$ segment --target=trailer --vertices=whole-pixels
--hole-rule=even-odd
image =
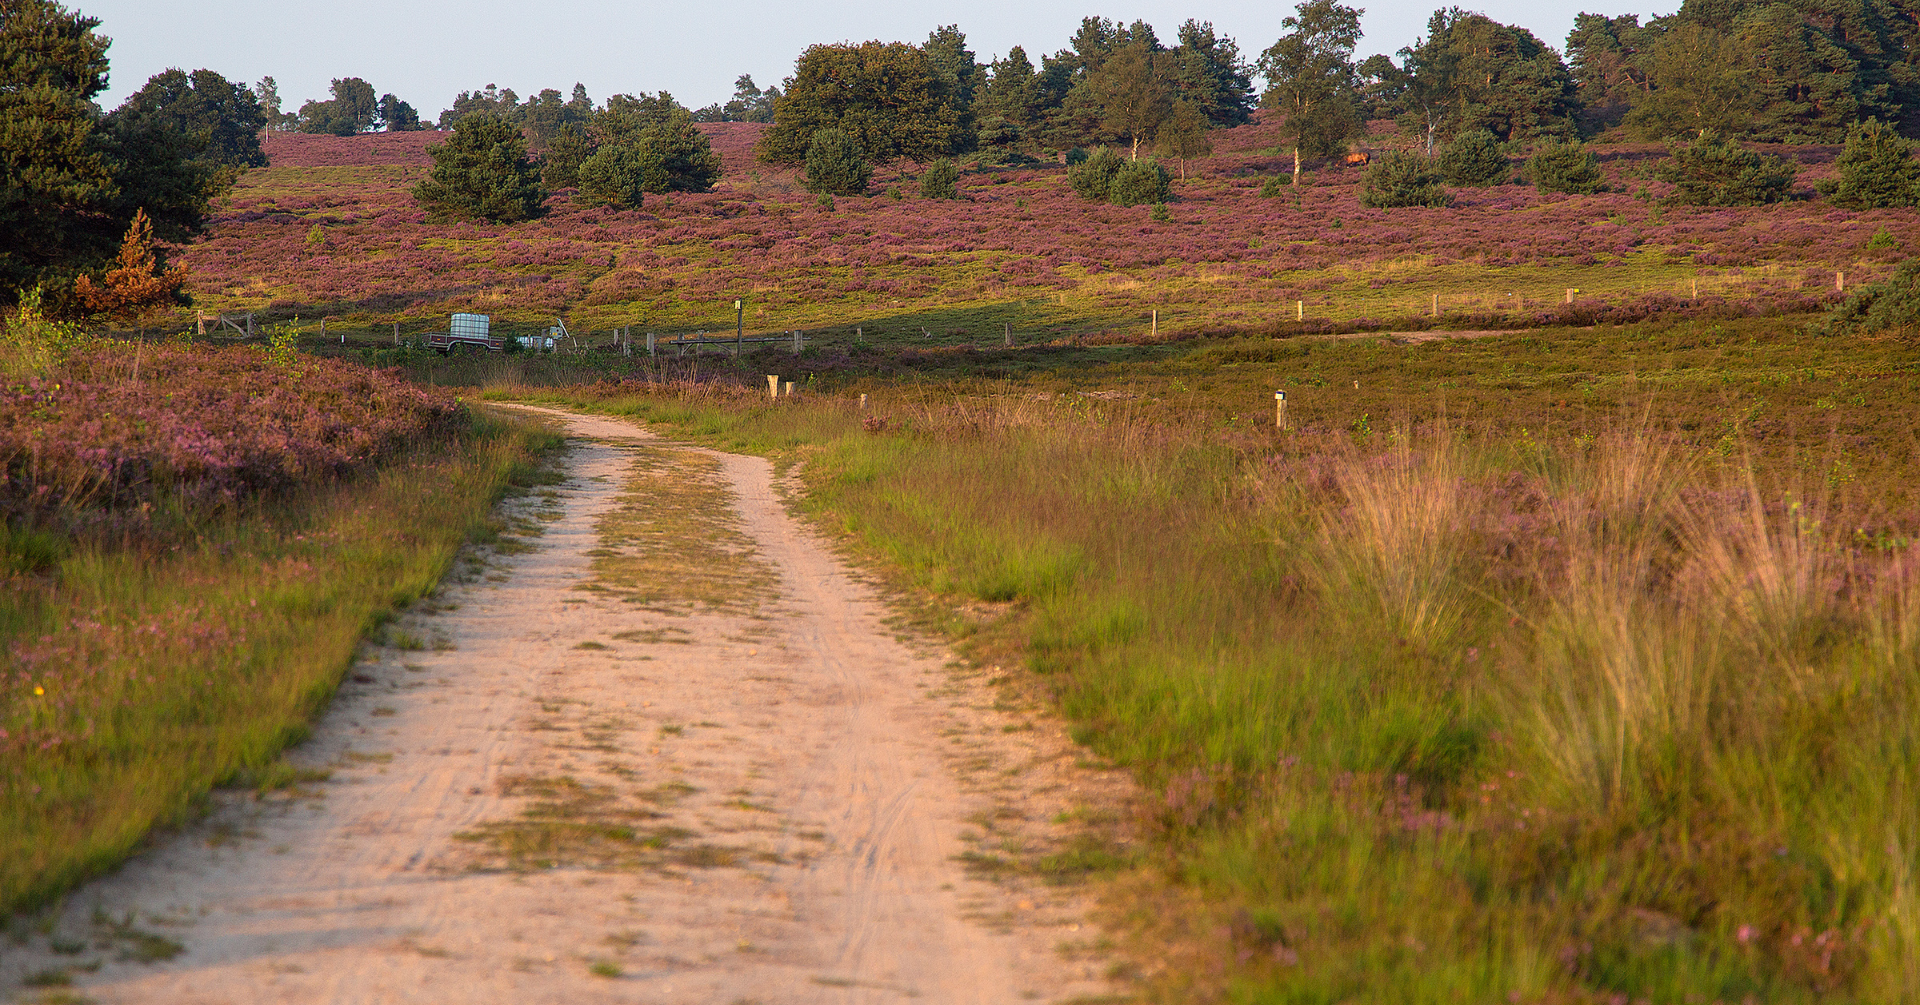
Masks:
[[[426,338],[428,347],[447,354],[463,347],[499,351],[504,348],[506,339],[490,335],[490,316],[477,314],[457,313],[451,316],[449,332],[429,333]]]

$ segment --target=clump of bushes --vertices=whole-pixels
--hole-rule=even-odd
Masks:
[[[1915,160],[1911,143],[1889,126],[1874,118],[1850,127],[1844,149],[1836,162],[1839,172],[1837,180],[1819,182],[1815,187],[1837,207],[1860,210],[1912,207],[1920,203],[1920,161]]]
[[[1109,201],[1118,206],[1130,206],[1146,204],[1163,204],[1171,198],[1171,177],[1169,172],[1151,158],[1129,161],[1114,175],[1108,193]]]
[[[1560,194],[1589,195],[1607,191],[1607,185],[1597,157],[1583,144],[1576,142],[1554,142],[1538,147],[1525,164],[1524,175],[1539,191]]]
[[[1107,147],[1100,147],[1090,152],[1077,150],[1068,152],[1068,181],[1074,191],[1082,197],[1091,201],[1107,201],[1113,179],[1126,162],[1117,153]],[[1076,160],[1075,153],[1082,155]]]
[[[1449,143],[1437,160],[1440,171],[1448,184],[1466,187],[1484,187],[1506,182],[1511,177],[1511,169],[1504,146],[1490,131],[1479,129],[1462,133]]]
[[[1670,201],[1678,204],[1723,207],[1769,204],[1787,200],[1798,167],[1780,158],[1747,150],[1734,141],[1705,130],[1694,143],[1676,148],[1660,168],[1660,176],[1677,187]]]
[[[956,200],[960,198],[957,187],[959,172],[953,161],[946,159],[941,159],[930,165],[920,179],[921,194],[924,198],[939,200]]]
[[[1076,163],[1069,151],[1068,181],[1078,195],[1091,201],[1108,202],[1122,206],[1164,203],[1171,197],[1171,175],[1153,159],[1126,160],[1109,148],[1102,147],[1094,150]]]
[[[1370,208],[1445,207],[1451,203],[1451,196],[1444,186],[1444,174],[1434,159],[1412,151],[1390,151],[1375,160],[1362,175],[1361,204]]]
[[[816,131],[808,146],[805,163],[805,185],[811,191],[825,195],[858,195],[864,193],[870,181],[872,169],[864,151],[849,135],[839,130],[824,128]]]
[[[1262,185],[1260,191],[1261,197],[1274,198],[1282,196],[1293,184],[1293,176],[1286,174],[1279,174],[1269,177]]]

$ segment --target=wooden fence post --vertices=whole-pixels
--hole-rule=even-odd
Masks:
[[[769,390],[770,398],[777,399],[779,396],[779,376],[774,374],[770,374],[766,377]],[[863,402],[865,396],[863,394]]]
[[[1284,430],[1288,428],[1286,415],[1287,399],[1286,391],[1277,390],[1274,395],[1276,402],[1276,428]]]
[[[1157,308],[1152,311],[1151,336],[1157,338]]]
[[[1304,300],[1297,300],[1296,303],[1297,321],[1304,321]]]
[[[1013,346],[1013,338],[1011,332],[1011,325],[1009,321],[1005,323],[1005,333],[1004,346],[1010,348]]]
[[[1835,288],[1836,292],[1844,292],[1844,273],[1840,271],[1836,271],[1835,276]]]

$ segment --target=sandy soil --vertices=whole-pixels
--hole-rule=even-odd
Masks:
[[[966,668],[890,626],[878,595],[787,513],[767,460],[667,445],[616,419],[566,417],[577,440],[561,486],[511,503],[506,515],[528,536],[463,558],[461,576],[372,647],[293,763],[331,775],[277,794],[221,793],[207,819],[166,836],[121,870],[74,893],[43,936],[0,947],[0,991],[27,1000],[133,1003],[390,1002],[998,1003],[1112,994],[1082,888],[1047,886],[992,866],[1063,846],[1126,799],[1124,777],[1088,764],[1055,723],[986,680],[996,668]],[[719,558],[675,573],[672,561],[690,541]],[[640,589],[609,578],[614,567],[658,569]],[[71,987],[22,987],[23,978],[52,971],[67,973]]]

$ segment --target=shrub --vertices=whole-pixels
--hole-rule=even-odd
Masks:
[[[1291,176],[1286,174],[1280,174],[1268,178],[1261,186],[1260,193],[1261,197],[1276,198],[1284,195],[1286,190],[1292,186],[1293,180]]]
[[[1607,188],[1597,157],[1580,142],[1567,143],[1549,143],[1537,148],[1525,165],[1524,174],[1531,183],[1542,192],[1587,195],[1604,192]]]
[[[1085,162],[1089,158],[1090,154],[1088,150],[1082,147],[1073,147],[1066,151],[1064,157],[1064,163],[1070,168]]]
[[[1837,207],[1860,210],[1909,207],[1920,204],[1920,161],[1915,161],[1911,144],[1890,126],[1873,119],[1854,124],[1849,130],[1844,149],[1836,162],[1840,174],[1836,181],[1822,183],[1817,187]]]
[[[1361,204],[1371,208],[1444,207],[1450,204],[1452,198],[1443,185],[1444,177],[1435,160],[1412,151],[1391,151],[1375,160],[1363,173]]]
[[[1723,207],[1767,204],[1787,200],[1797,168],[1779,157],[1757,154],[1709,130],[1703,130],[1695,143],[1675,148],[1660,170],[1661,177],[1677,186],[1669,201],[1679,204]]]
[[[1171,196],[1171,174],[1154,160],[1149,158],[1125,162],[1113,176],[1109,186],[1108,197],[1113,204],[1123,206],[1165,203]]]
[[[555,190],[578,187],[580,169],[595,151],[595,145],[585,129],[574,122],[561,127],[549,141],[541,160],[542,181],[550,189]]]
[[[859,195],[865,192],[871,177],[871,166],[865,154],[850,136],[838,130],[822,128],[816,131],[808,147],[805,162],[805,184],[809,190],[826,195]]]
[[[1108,201],[1111,184],[1125,162],[1117,153],[1106,147],[1100,147],[1088,154],[1077,163],[1072,162],[1070,151],[1067,176],[1070,184],[1078,195],[1093,201]]]
[[[951,160],[941,159],[927,168],[920,181],[921,193],[924,198],[940,200],[955,200],[960,198],[957,187],[959,173],[957,168]]]
[[[1456,186],[1481,187],[1504,183],[1511,177],[1511,168],[1507,155],[1500,141],[1489,131],[1481,129],[1462,133],[1449,143],[1438,159],[1438,166],[1447,183]]]
[[[525,142],[519,127],[493,112],[480,112],[461,117],[448,142],[427,148],[434,163],[426,179],[417,184],[411,194],[426,208],[430,219],[473,218],[499,223],[518,222],[540,216],[547,193],[540,183],[538,167],[527,157]]]
[[[602,146],[582,163],[577,173],[578,193],[583,202],[626,209],[636,209],[642,206],[645,192],[662,192],[667,184],[667,170],[652,142],[644,141],[612,143]]]
[[[1920,259],[1912,259],[1900,265],[1888,279],[1865,286],[1846,300],[1829,311],[1825,324],[1826,330],[1833,334],[1870,334],[1885,331],[1920,331]]]

